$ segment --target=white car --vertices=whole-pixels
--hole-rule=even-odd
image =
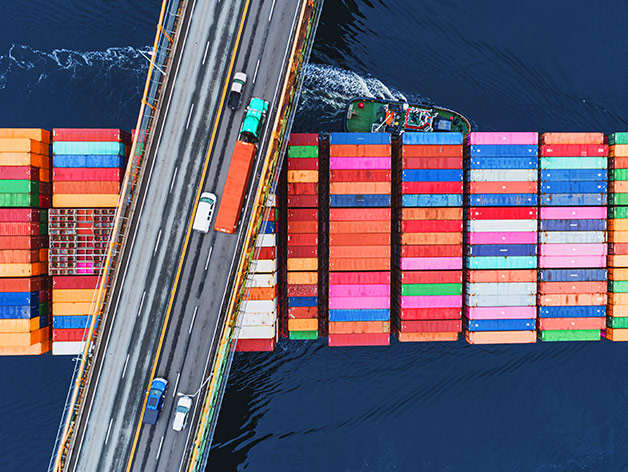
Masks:
[[[247,78],[246,74],[242,72],[237,72],[234,77],[229,94],[227,104],[228,107],[234,110],[239,109],[244,91],[246,84]]]
[[[193,224],[193,229],[206,233],[209,231],[217,199],[216,195],[209,192],[205,192],[201,194]]]
[[[172,429],[179,432],[183,431],[186,425],[187,421],[188,414],[191,408],[192,404],[192,398],[188,396],[181,396],[178,401],[175,412],[174,421],[173,419]]]

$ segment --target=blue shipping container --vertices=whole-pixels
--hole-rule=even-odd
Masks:
[[[606,305],[600,306],[552,306],[546,307],[540,306],[538,310],[538,316],[541,318],[547,318],[596,317],[606,317]]]
[[[379,195],[330,195],[330,207],[391,207],[391,199],[390,195]]]
[[[347,309],[329,309],[329,321],[335,322],[350,321],[386,321],[390,320],[390,310],[386,309],[379,309],[363,310],[357,309],[353,310]]]
[[[502,256],[498,257],[484,256],[468,256],[464,258],[465,267],[469,269],[532,269],[537,268],[537,256]]]
[[[605,231],[607,228],[607,220],[591,219],[587,219],[579,220],[575,219],[573,220],[539,220],[540,231],[560,231],[558,232],[567,231]]]
[[[9,305],[39,305],[40,301],[39,291],[35,291],[33,292],[0,292],[0,306]]]
[[[60,168],[123,168],[125,165],[125,159],[123,156],[111,155],[55,155],[53,158],[53,167]]]
[[[268,222],[263,222],[260,228],[260,233],[265,234],[274,234],[276,231],[276,223],[274,222],[266,221]]]
[[[466,249],[468,256],[491,257],[504,256],[537,256],[537,244],[514,244],[510,245],[498,244],[494,245],[469,245]]]
[[[558,282],[568,282],[591,281],[607,281],[607,269],[541,269],[539,272],[539,281]]]
[[[29,305],[8,305],[0,306],[0,319],[29,319],[37,317],[40,315],[39,304],[33,306]]]
[[[463,202],[463,195],[437,194],[433,195],[417,194],[406,194],[402,196],[402,207],[461,207]]]
[[[91,316],[87,315],[85,316],[82,315],[78,316],[53,316],[53,328],[62,329],[82,329],[89,328],[91,321]],[[96,326],[97,326],[99,320],[96,320]]]
[[[473,169],[538,169],[538,161],[536,158],[522,157],[502,158],[498,157],[483,157],[477,158],[478,157],[467,160],[468,168]]]
[[[607,192],[607,182],[577,181],[564,182],[560,181],[561,182],[542,182],[540,190],[541,194],[568,194],[572,193],[589,194],[599,194]]]
[[[402,182],[463,182],[463,170],[434,170],[412,169],[402,170]]]
[[[330,134],[330,145],[357,145],[382,144],[387,145],[391,144],[391,135],[388,133],[359,133],[335,132]]]
[[[541,181],[554,182],[561,181],[570,182],[593,181],[599,181],[606,182],[608,178],[608,173],[606,169],[574,169],[572,170],[556,169],[550,170],[541,170]]]
[[[467,194],[467,205],[472,206],[536,206],[538,203],[538,197],[536,193],[531,194]]]
[[[578,193],[568,194],[562,193],[564,194],[541,194],[541,206],[598,206],[607,204],[607,193]]]
[[[465,325],[468,331],[531,331],[536,329],[536,319],[504,319],[502,320],[466,320]]]
[[[471,157],[523,157],[538,156],[538,147],[531,145],[470,145],[465,150],[466,154]]]
[[[113,155],[126,156],[126,147],[124,143],[118,142],[80,142],[58,141],[53,143],[53,154],[59,154],[66,155],[70,154],[87,155]]]
[[[461,145],[463,142],[463,137],[462,133],[452,132],[434,132],[430,133],[422,132],[405,132],[402,136],[402,140],[403,144],[414,145]]]
[[[300,297],[288,297],[288,307],[318,307],[318,297],[314,296]]]

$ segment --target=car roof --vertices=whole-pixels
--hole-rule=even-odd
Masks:
[[[260,111],[266,111],[268,106],[267,102],[260,98],[252,98],[248,106],[252,109]]]

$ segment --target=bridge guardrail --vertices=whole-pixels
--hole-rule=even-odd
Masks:
[[[240,262],[238,273],[232,294],[225,324],[212,368],[212,378],[205,396],[199,425],[187,470],[191,472],[200,472],[205,470],[221,404],[227,382],[227,378],[234,354],[240,328],[238,321],[242,303],[246,303],[248,296],[246,281],[250,273],[251,261],[258,256],[260,248],[256,248],[255,243],[260,227],[269,219],[270,209],[265,206],[270,193],[275,191],[288,142],[286,138],[291,129],[303,82],[303,67],[308,62],[324,0],[306,0],[303,5],[300,19],[283,88],[283,93],[279,103],[277,117],[260,179],[260,183],[253,208],[253,214],[247,233],[244,254]]]
[[[182,12],[187,0],[163,0],[153,46],[149,60],[149,65],[137,123],[118,203],[104,266],[99,274],[98,287],[94,294],[90,309],[91,323],[85,330],[85,344],[82,354],[75,358],[75,365],[72,378],[50,462],[48,468],[49,472],[64,471],[73,443],[76,421],[82,410],[82,402],[90,372],[93,356],[100,342],[99,327],[103,324],[101,319],[106,312],[110,295],[109,289],[116,277],[118,257],[126,239],[128,222],[132,216],[135,206],[135,199],[144,169],[144,154],[148,143],[152,137],[151,132],[160,104],[161,94],[170,63],[170,56],[174,46]]]

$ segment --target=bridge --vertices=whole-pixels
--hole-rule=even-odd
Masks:
[[[254,253],[256,234],[266,217],[265,202],[276,184],[303,77],[322,7],[322,0],[163,0],[138,121],[106,261],[92,305],[93,319],[82,356],[78,356],[49,471],[117,470],[204,470],[237,337],[237,315],[246,298],[245,283]],[[221,196],[244,110],[227,110],[225,102],[230,82],[235,72],[244,70],[249,78],[243,102],[256,95],[270,102],[237,234],[191,232],[191,223],[201,193],[206,190]],[[155,425],[141,424],[150,383],[155,376],[167,378],[170,383],[160,421]],[[169,428],[178,392],[194,395],[186,433],[178,433]]]

